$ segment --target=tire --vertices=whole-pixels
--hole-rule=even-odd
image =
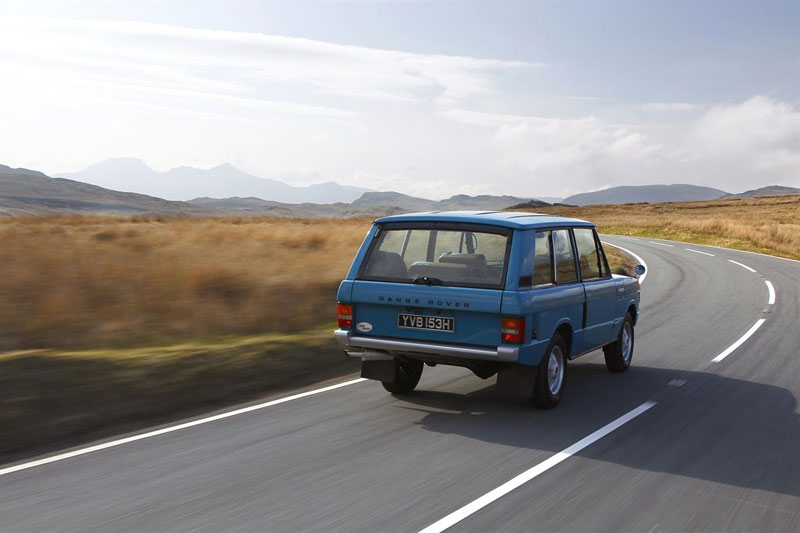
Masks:
[[[628,312],[624,320],[616,341],[604,347],[603,348],[606,365],[609,371],[614,372],[626,372],[630,366],[632,360],[634,345],[634,328],[632,316]]]
[[[414,390],[420,380],[424,366],[423,362],[417,361],[411,361],[407,362],[397,362],[397,367],[394,380],[391,382],[382,382],[383,387],[392,394],[407,394]]]
[[[559,402],[563,392],[566,379],[567,355],[566,345],[562,337],[556,333],[553,337],[545,355],[538,366],[535,378],[533,395],[530,401],[534,406],[543,409],[549,409],[555,407]]]

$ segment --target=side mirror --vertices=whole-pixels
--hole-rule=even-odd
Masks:
[[[639,264],[635,268],[634,270],[637,278],[641,276],[645,273],[646,269],[644,265]]]

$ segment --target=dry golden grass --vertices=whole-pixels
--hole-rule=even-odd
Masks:
[[[152,345],[182,339],[208,339],[217,336],[299,331],[333,319],[336,290],[368,228],[370,219],[307,220],[251,217],[203,218],[122,217],[72,217],[0,218],[0,346],[0,350],[32,348]],[[800,196],[757,199],[673,204],[545,208],[552,213],[596,221],[603,232],[664,238],[719,245],[800,258]],[[620,273],[627,258],[609,248],[611,268]]]
[[[154,343],[169,339],[305,329],[333,317],[335,292],[369,226],[368,219],[306,220],[259,218],[167,218],[77,217],[8,218],[0,221],[0,301],[0,349]]]
[[[556,206],[538,209],[535,211],[585,219],[596,223],[600,231],[605,233],[659,238],[719,246],[800,259],[800,195],[789,196],[679,203],[608,205],[577,207]]]

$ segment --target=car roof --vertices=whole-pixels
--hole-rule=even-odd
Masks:
[[[550,215],[546,214],[510,211],[447,211],[445,212],[422,212],[388,216],[376,220],[375,223],[435,222],[464,223],[488,225],[519,229],[526,229],[542,227],[563,226],[571,226],[594,227],[593,223],[583,220]]]

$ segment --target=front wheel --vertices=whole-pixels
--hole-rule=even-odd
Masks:
[[[616,341],[608,345],[603,348],[607,369],[613,372],[623,372],[627,370],[631,364],[634,345],[634,331],[633,320],[630,314],[626,314],[621,330]]]
[[[394,394],[405,394],[414,390],[420,380],[424,366],[423,362],[417,361],[410,361],[406,362],[397,362],[397,366],[393,382],[382,382],[383,387],[388,391]]]
[[[563,391],[566,375],[566,363],[567,363],[565,342],[559,334],[555,334],[545,355],[539,365],[536,372],[533,395],[531,402],[534,406],[544,409],[548,409],[556,406],[560,400]]]

